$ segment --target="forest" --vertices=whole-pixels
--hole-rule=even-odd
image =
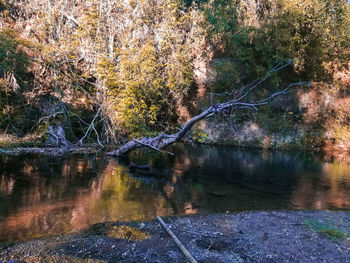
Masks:
[[[61,125],[69,141],[75,143],[121,144],[131,138],[153,137],[161,132],[174,133],[192,117],[197,115],[215,103],[222,103],[242,94],[242,88],[263,77],[279,63],[290,63],[284,70],[275,72],[247,97],[247,102],[262,99],[291,83],[306,82],[311,84],[293,87],[291,92],[256,110],[243,109],[223,112],[214,116],[204,125],[196,125],[188,139],[198,142],[243,145],[258,144],[262,147],[322,147],[326,145],[342,145],[350,142],[350,103],[348,99],[350,80],[350,7],[345,0],[234,0],[230,1],[218,0],[195,1],[169,0],[126,0],[122,1],[104,0],[73,1],[29,0],[20,1],[0,0],[0,129],[3,146],[9,141],[27,144],[42,144],[48,137],[47,129],[53,123]]]
[[[241,263],[264,262],[349,262],[350,250],[350,0],[0,0],[0,263],[23,262],[27,263],[186,262],[234,262]]]

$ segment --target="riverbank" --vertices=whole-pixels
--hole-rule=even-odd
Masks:
[[[55,156],[59,156],[70,153],[93,153],[98,152],[98,148],[96,147],[79,147],[72,149],[68,149],[56,147],[17,147],[13,148],[0,148],[0,154],[8,155],[12,155],[33,154],[41,154]]]
[[[318,152],[324,153],[327,158],[342,159],[349,159],[350,155],[350,142],[337,145],[323,143],[325,144],[317,147],[299,142],[297,143],[284,143],[262,144],[260,140],[258,143],[256,134],[250,133],[247,127],[240,129],[250,135],[248,136],[244,136],[244,139],[237,141],[238,135],[233,133],[221,134],[225,131],[231,131],[225,125],[224,120],[220,125],[217,122],[214,126],[218,129],[215,130],[215,135],[212,133],[215,129],[208,128],[208,135],[204,132],[193,131],[191,136],[186,138],[186,143],[192,143],[205,145],[231,147],[233,148],[281,151],[295,151]],[[29,136],[22,138],[18,138],[12,135],[6,134],[2,134],[0,137],[0,154],[7,155],[12,155],[31,154],[29,153],[59,156],[69,153],[93,153],[101,151],[112,151],[118,149],[118,145],[105,145],[105,148],[101,148],[101,146],[96,143],[85,144],[83,148],[72,144],[72,147],[55,147],[45,145],[40,138]],[[276,134],[270,138],[276,138],[280,136]]]
[[[0,144],[0,154],[9,155],[17,155],[34,153],[34,154],[57,155],[63,155],[69,153],[94,153],[103,150],[99,145],[94,144],[90,144],[85,147],[79,147],[71,148],[67,149],[58,147],[47,147],[43,144],[37,145],[33,142],[28,145],[26,144],[16,144],[18,143],[9,144],[4,147]],[[287,147],[265,148],[258,145],[254,146],[248,146],[226,143],[220,143],[202,142],[198,144],[213,146],[225,147],[229,147],[239,149],[250,149],[280,151],[296,151],[315,152],[319,152],[324,153],[325,156],[332,157],[336,159],[340,156],[341,158],[350,156],[350,146],[342,147],[330,146],[326,146],[321,148],[309,147]],[[113,150],[119,148],[116,146],[107,146],[107,150]],[[199,142],[195,142],[196,144]]]
[[[34,154],[41,154],[55,156],[60,156],[69,153],[94,153],[100,150],[99,145],[93,144],[89,144],[83,147],[76,147],[78,146],[70,147],[50,147],[44,144],[40,138],[34,137],[29,136],[24,138],[18,138],[14,136],[6,134],[2,134],[0,137],[0,155],[11,155]]]
[[[250,212],[226,214],[185,216],[181,217],[169,217],[164,219],[175,234],[198,262],[327,262],[350,262],[350,212],[314,211],[282,211],[280,212]],[[3,243],[0,252],[0,262],[6,262],[10,260],[29,262],[185,262],[185,258],[172,240],[157,221],[137,222],[124,223],[114,222],[98,224],[85,231],[68,235],[52,236],[10,245],[6,249]]]

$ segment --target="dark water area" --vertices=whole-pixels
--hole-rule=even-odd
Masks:
[[[224,147],[180,145],[173,146],[174,157],[149,150],[132,152],[129,160],[107,157],[102,154],[70,155],[59,157],[36,155],[8,156],[0,155],[0,241],[21,240],[52,234],[66,233],[86,228],[96,223],[110,221],[151,220],[158,215],[163,216],[171,215],[220,213],[240,211],[260,210],[308,209],[350,210],[350,162],[330,159],[320,154],[301,152],[246,150]],[[152,168],[148,171],[138,170],[129,170],[128,161],[140,164],[149,164]]]

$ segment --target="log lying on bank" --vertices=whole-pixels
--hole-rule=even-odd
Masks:
[[[133,149],[145,147],[149,147],[158,151],[162,151],[169,146],[181,140],[192,127],[198,122],[204,119],[219,113],[231,112],[238,109],[250,109],[257,110],[259,106],[267,105],[271,100],[278,96],[287,94],[291,92],[291,87],[299,85],[311,85],[307,82],[299,82],[290,84],[284,89],[274,93],[261,100],[251,101],[245,101],[250,93],[269,77],[271,73],[278,71],[292,64],[292,62],[285,62],[279,64],[266,74],[264,78],[261,80],[253,82],[241,89],[240,95],[231,100],[213,105],[198,115],[189,120],[183,128],[179,132],[172,134],[167,134],[161,133],[156,137],[151,138],[147,137],[138,140],[134,139],[114,151],[106,153],[107,155],[114,156],[123,156]]]

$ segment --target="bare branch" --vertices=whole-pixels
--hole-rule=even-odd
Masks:
[[[79,27],[79,22],[71,15],[64,14],[66,18],[72,22],[73,22],[74,25],[78,27]]]
[[[273,73],[281,70],[288,66],[293,64],[293,61],[283,61],[279,63],[268,72],[267,73],[262,79],[252,81],[245,86],[240,89],[240,91],[241,95],[245,90],[245,93],[239,97],[234,100],[239,101],[243,99],[256,88],[268,79],[271,74]],[[211,106],[213,103],[213,95],[216,96],[226,96],[224,95],[232,96],[234,92],[238,92],[235,90],[230,91],[232,92],[216,93],[210,93],[211,95]]]
[[[87,136],[89,133],[92,128],[93,130],[94,125],[93,125],[101,110],[101,108],[99,108],[99,109],[95,115],[88,128],[86,132],[82,138],[78,141],[77,145],[81,146],[83,145],[83,141]]]
[[[145,146],[160,151],[172,144],[181,140],[192,127],[199,121],[219,113],[227,112],[228,110],[247,109],[258,110],[258,107],[265,105],[274,98],[278,96],[287,94],[291,92],[290,88],[299,85],[311,85],[307,82],[298,82],[290,84],[282,90],[273,93],[261,100],[253,101],[252,102],[242,101],[251,92],[268,78],[271,74],[284,68],[291,64],[291,62],[280,63],[267,73],[263,79],[257,82],[253,82],[247,86],[248,90],[240,97],[225,102],[212,105],[207,109],[198,115],[189,120],[181,130],[177,133],[168,135],[169,134],[160,133],[157,137],[151,138],[143,138],[139,140],[134,139],[114,151],[107,153],[107,155],[118,156],[124,155],[131,150]]]
[[[94,126],[95,125],[92,125],[92,129],[93,129],[96,135],[98,144],[102,147],[100,148],[104,148],[105,147],[101,144],[100,139],[100,138],[99,134]]]
[[[266,81],[271,74],[275,72],[279,71],[288,66],[292,64],[294,62],[290,61],[286,61],[288,62],[281,62],[278,64],[266,74],[264,78],[257,82],[251,87],[240,97],[235,100],[238,101],[239,101],[246,97],[248,94],[265,81]]]

